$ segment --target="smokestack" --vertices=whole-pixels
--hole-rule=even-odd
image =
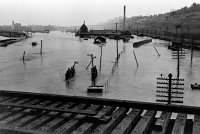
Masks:
[[[126,10],[126,6],[124,4],[124,13],[123,26],[123,33],[125,33],[125,20]]]

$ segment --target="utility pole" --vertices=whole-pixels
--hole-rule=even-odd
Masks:
[[[171,85],[172,79],[171,81],[172,77],[172,74],[171,73],[168,75],[169,79],[169,83],[168,96],[168,104],[171,104]]]
[[[177,76],[179,79],[180,71],[180,60],[185,58],[185,50],[182,50],[181,46],[177,46],[177,51],[172,52],[172,59],[177,59]]]
[[[184,88],[182,88],[178,87],[178,85],[182,85],[183,87],[184,83],[180,83],[179,81],[184,81],[184,79],[174,78],[172,78],[172,74],[170,73],[168,76],[168,78],[165,78],[161,76],[162,77],[157,78],[157,80],[160,80],[156,83],[158,84],[157,88],[161,89],[156,91],[158,93],[160,93],[155,96],[161,98],[166,98],[164,99],[158,99],[155,101],[160,102],[167,102],[167,104],[176,103],[183,103],[183,100],[180,99],[183,99],[183,96],[178,96],[176,95],[181,95],[185,93],[181,92],[180,91],[180,90],[184,91]],[[177,87],[173,87],[175,84]],[[173,81],[177,81],[178,82],[173,82]],[[162,86],[163,85],[165,86]]]

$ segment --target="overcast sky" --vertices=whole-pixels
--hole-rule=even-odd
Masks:
[[[23,25],[34,24],[40,24],[45,25],[49,24],[65,26],[80,26],[85,19],[86,24],[97,24],[98,22],[102,22],[115,17],[122,16],[123,14],[123,6],[126,5],[127,17],[142,15],[149,15],[163,13],[168,12],[172,9],[179,9],[185,6],[190,6],[193,2],[200,3],[200,0],[0,0],[0,25],[11,24],[12,20],[19,22]]]

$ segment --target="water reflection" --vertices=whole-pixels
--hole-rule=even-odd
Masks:
[[[25,72],[26,69],[26,65],[25,61],[23,61],[23,66]]]

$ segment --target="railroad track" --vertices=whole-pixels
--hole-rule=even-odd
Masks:
[[[0,90],[0,133],[19,134],[23,133],[24,134],[66,134],[70,133],[75,134],[102,134],[138,134],[153,133],[151,134],[166,133],[187,133],[185,134],[194,133],[200,133],[200,114],[200,108],[196,107],[183,106],[167,105],[151,103],[129,101],[106,99],[85,97],[57,95],[46,94],[32,93],[9,91],[4,91]]]

